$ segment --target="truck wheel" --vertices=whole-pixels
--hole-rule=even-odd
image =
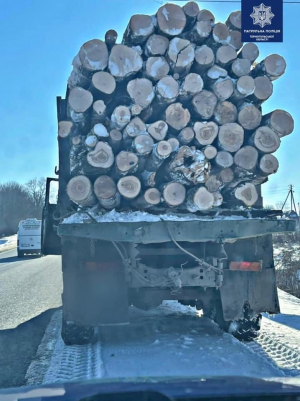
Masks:
[[[17,252],[17,257],[19,258],[24,257],[24,253],[18,249]]]
[[[91,343],[94,336],[94,331],[93,327],[87,326],[83,326],[76,324],[77,323],[66,321],[63,317],[62,321],[62,325],[61,336],[63,340],[66,345],[81,345]]]
[[[231,334],[239,340],[244,341],[252,341],[253,339],[258,337],[261,324],[262,315],[260,314],[251,317],[246,309],[244,319],[233,321],[225,321],[223,314],[222,305],[221,300],[216,300],[212,306],[206,309],[205,307],[203,310],[203,315],[209,318],[215,322],[220,328],[222,330]]]

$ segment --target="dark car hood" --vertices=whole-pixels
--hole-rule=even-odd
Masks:
[[[10,401],[15,400],[61,400],[75,401],[87,397],[99,395],[99,400],[105,399],[101,395],[129,393],[137,393],[148,392],[161,394],[161,399],[169,397],[174,399],[185,398],[217,396],[269,395],[282,394],[300,394],[300,378],[273,378],[263,379],[244,377],[223,377],[203,378],[199,377],[185,378],[162,378],[156,378],[112,379],[108,380],[102,379],[90,381],[78,382],[55,383],[47,385],[15,388],[4,389],[0,390],[0,400]]]

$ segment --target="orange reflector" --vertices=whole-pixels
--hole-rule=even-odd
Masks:
[[[240,262],[230,262],[230,270],[247,271],[261,271],[262,269],[262,263],[261,261],[257,262],[249,262],[244,261]]]

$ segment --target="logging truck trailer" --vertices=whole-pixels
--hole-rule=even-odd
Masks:
[[[145,310],[157,307],[165,300],[178,300],[181,304],[194,306],[219,324],[222,329],[230,332],[240,339],[251,339],[259,330],[262,311],[274,314],[280,312],[277,291],[273,253],[272,234],[295,230],[295,221],[282,218],[282,212],[263,210],[261,195],[254,209],[212,209],[204,214],[170,212],[165,214],[157,214],[142,212],[110,212],[103,214],[87,209],[79,209],[70,200],[65,189],[70,178],[70,139],[58,137],[59,161],[58,178],[48,178],[42,226],[42,254],[62,254],[63,288],[62,300],[63,308],[62,337],[66,344],[79,344],[91,341],[96,327],[128,325],[130,321],[129,310],[132,305]],[[58,204],[50,203],[51,183],[58,180]],[[58,98],[58,120],[65,118],[66,108],[65,100]]]

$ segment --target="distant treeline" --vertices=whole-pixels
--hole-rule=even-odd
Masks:
[[[17,232],[19,221],[28,218],[34,218],[41,219],[45,196],[46,184],[45,178],[33,178],[24,185],[14,182],[0,183],[0,236],[14,234]]]

